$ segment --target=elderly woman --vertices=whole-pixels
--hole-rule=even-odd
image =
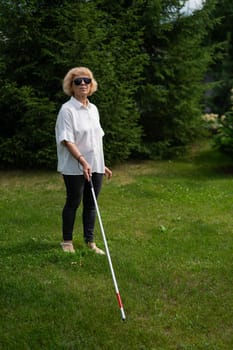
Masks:
[[[84,240],[88,247],[98,254],[105,255],[104,251],[97,247],[94,241],[94,229],[96,213],[94,202],[92,196],[90,184],[90,179],[92,179],[94,190],[97,198],[100,191],[104,173],[109,179],[112,175],[111,170],[105,166],[102,140],[104,135],[99,119],[99,113],[97,107],[88,100],[88,96],[91,96],[97,89],[97,83],[93,76],[92,72],[86,67],[77,67],[68,71],[63,81],[63,90],[70,98],[67,102],[62,105],[58,114],[55,131],[56,131],[56,136],[58,163],[58,170],[63,176],[64,182],[66,189],[66,201],[62,213],[62,223],[63,241],[61,244],[63,251],[74,253],[73,240],[73,231],[77,209],[83,200],[83,211],[82,215]]]

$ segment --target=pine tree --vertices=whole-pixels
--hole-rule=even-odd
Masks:
[[[83,65],[88,66],[93,72],[99,84],[99,91],[93,96],[93,100],[98,106],[100,111],[102,124],[106,134],[105,139],[106,160],[110,161],[126,159],[139,142],[141,132],[137,122],[139,117],[139,113],[134,102],[134,94],[146,56],[140,50],[141,31],[136,24],[136,8],[114,1],[109,8],[108,2],[102,1],[88,1],[77,0],[72,2],[57,0],[49,1],[22,0],[17,2],[0,0],[0,22],[1,32],[0,49],[1,57],[0,74],[2,81],[0,99],[0,108],[2,123],[0,134],[0,158],[1,164],[17,166],[55,166],[56,156],[54,134],[54,126],[57,112],[60,106],[67,98],[63,93],[61,83],[66,72],[72,67]]]
[[[182,1],[171,1],[147,0],[142,13],[142,24],[145,28],[144,41],[144,47],[150,58],[150,64],[145,70],[145,82],[137,94],[140,101],[141,117],[141,122],[144,128],[144,142],[149,143],[152,152],[164,154],[171,148],[176,151],[186,145],[194,139],[198,133],[200,116],[203,109],[202,105],[205,86],[203,82],[207,69],[212,59],[213,47],[204,44],[208,31],[215,23],[211,18],[211,4],[200,10],[196,11],[190,16],[181,12]]]
[[[212,90],[212,97],[210,105],[211,110],[215,113],[222,115],[231,108],[231,90],[233,86],[233,5],[232,1],[228,0],[216,0],[216,5],[212,13],[213,18],[217,18],[218,22],[217,24],[210,33],[210,40],[212,44],[218,45],[218,49],[216,53],[216,58],[213,64],[210,69],[210,75],[216,86]]]

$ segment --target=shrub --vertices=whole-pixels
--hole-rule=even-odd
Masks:
[[[230,155],[232,158],[233,156],[233,89],[231,89],[231,101],[232,105],[230,110],[221,118],[219,120],[220,125],[217,131],[217,133],[215,137],[215,143],[218,148],[223,152]]]

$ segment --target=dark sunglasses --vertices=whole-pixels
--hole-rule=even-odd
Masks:
[[[82,83],[83,80],[85,84],[90,84],[92,80],[91,78],[85,77],[79,77],[81,78],[77,78],[73,80],[74,84],[78,86]]]

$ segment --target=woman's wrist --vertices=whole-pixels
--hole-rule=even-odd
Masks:
[[[82,155],[81,155],[77,158],[79,163],[79,165],[80,163],[83,168],[87,166],[88,166],[88,164],[84,156]]]
[[[81,154],[80,154],[77,159],[78,161],[79,162],[80,162],[80,158],[84,157],[83,158],[85,157]]]

